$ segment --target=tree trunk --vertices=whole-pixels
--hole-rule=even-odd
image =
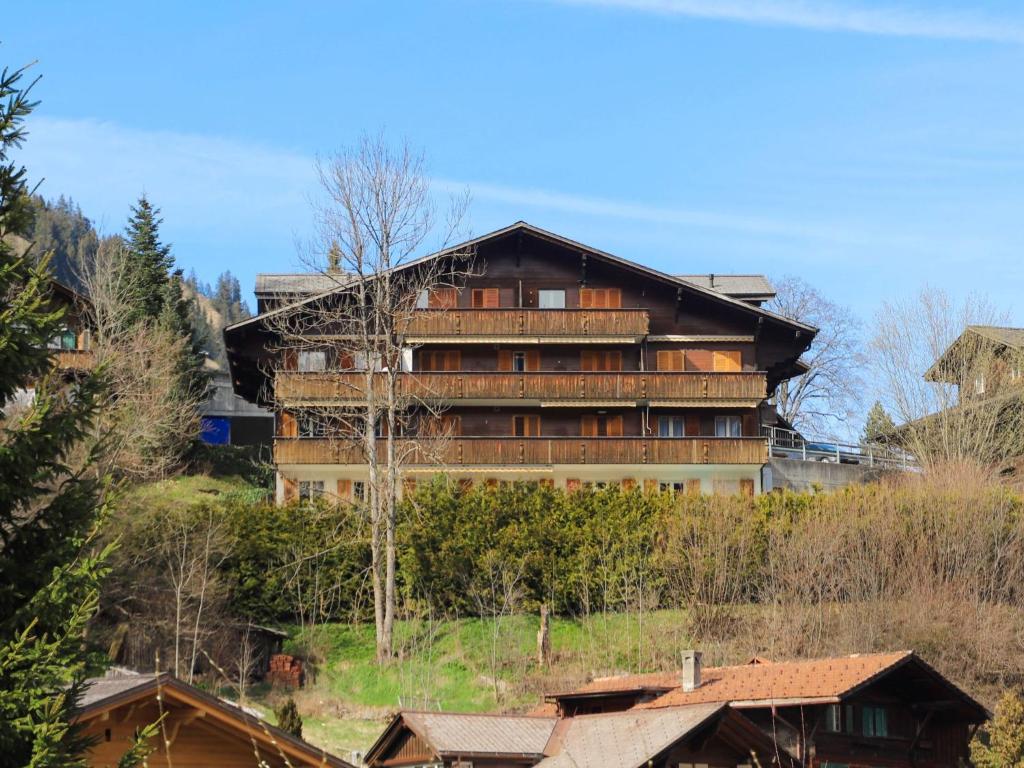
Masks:
[[[538,649],[537,660],[538,666],[544,667],[550,664],[551,654],[550,629],[549,626],[549,612],[546,604],[542,604],[540,608],[540,626],[537,637],[538,645]]]

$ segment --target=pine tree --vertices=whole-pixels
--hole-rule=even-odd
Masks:
[[[184,397],[202,396],[209,381],[203,371],[203,356],[200,337],[194,324],[193,302],[184,296],[184,281],[181,271],[177,270],[165,280],[161,300],[161,309],[158,319],[158,323],[178,338],[186,339],[186,343],[179,356],[177,367],[180,391]]]
[[[984,733],[975,738],[971,745],[971,760],[979,768],[1024,768],[1024,701],[1016,691],[1006,691],[995,708],[995,716]]]
[[[895,424],[880,402],[876,401],[867,414],[861,442],[868,445],[880,442],[895,431]]]
[[[302,738],[303,721],[294,700],[289,696],[275,711],[278,727],[297,738]]]
[[[157,319],[163,308],[167,284],[174,262],[169,246],[160,241],[159,228],[163,220],[159,216],[159,209],[152,206],[144,194],[132,208],[125,234],[126,247],[125,256],[130,262],[132,271],[137,277],[137,309],[130,321],[135,322],[142,319]]]
[[[87,743],[71,719],[91,658],[84,643],[86,624],[96,610],[98,589],[109,550],[92,551],[91,539],[103,514],[103,481],[85,470],[70,469],[71,456],[82,452],[102,384],[96,375],[75,383],[74,396],[52,371],[47,344],[61,326],[63,314],[50,300],[51,278],[45,259],[35,260],[31,250],[18,256],[5,240],[9,235],[28,237],[31,224],[31,203],[23,169],[9,160],[9,153],[22,143],[23,122],[34,106],[20,83],[24,70],[0,73],[0,445],[0,751],[5,765],[84,766]],[[34,395],[28,404],[17,393],[33,386]]]

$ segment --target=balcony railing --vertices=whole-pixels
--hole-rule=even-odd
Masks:
[[[515,438],[454,437],[440,441],[398,439],[398,450],[405,458],[404,465],[452,468],[463,466],[494,466],[580,464],[763,464],[767,461],[767,441],[762,438],[723,438],[709,437],[677,438]],[[277,438],[274,447],[275,464],[282,465],[304,464],[349,465],[364,463],[361,446],[343,439],[303,438]],[[378,444],[379,455],[383,459],[384,442]]]
[[[65,370],[91,370],[95,365],[95,356],[93,351],[89,350],[80,350],[63,349],[54,351],[54,358],[58,369]]]
[[[710,402],[722,405],[745,404],[764,399],[766,395],[765,372],[646,372],[541,372],[519,373],[497,372],[411,372],[400,377],[398,383],[401,394],[422,399],[456,403],[461,401],[528,400],[541,402],[620,401]],[[278,399],[287,404],[356,403],[365,400],[368,385],[365,372],[282,372],[277,375],[275,392]],[[381,393],[384,383],[382,375],[375,375],[374,385]]]
[[[450,309],[446,310],[425,310],[414,312],[405,331],[408,337],[501,336],[576,337],[639,337],[648,334],[648,311],[641,309],[564,309]]]

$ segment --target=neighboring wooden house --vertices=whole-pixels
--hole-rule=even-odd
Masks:
[[[76,722],[84,726],[85,735],[93,738],[95,743],[88,755],[88,764],[94,768],[115,768],[137,731],[160,720],[159,732],[154,741],[155,750],[147,759],[148,767],[203,768],[214,766],[221,768],[353,768],[350,764],[265,722],[247,711],[185,683],[166,673],[156,674],[117,673],[89,680],[79,704]]]
[[[1024,396],[1024,329],[981,325],[968,325],[964,331],[942,354],[925,374],[926,380],[954,384],[958,388],[961,404],[1008,395],[1019,397]]]
[[[977,727],[989,717],[985,709],[911,652],[857,655],[808,661],[772,663],[760,658],[739,666],[702,669],[699,653],[687,652],[681,672],[601,678],[573,691],[552,695],[537,715],[479,715],[430,712],[403,712],[396,716],[365,757],[372,768],[436,765],[469,768],[473,766],[563,768],[723,768],[754,766],[837,768],[884,766],[888,768],[958,768],[969,763],[968,745]]]
[[[634,711],[566,718],[531,716],[404,712],[397,715],[364,758],[370,768],[435,765],[457,768],[487,767],[492,768],[640,768],[646,766],[751,766],[755,762],[763,768],[794,765],[793,759],[754,724],[725,704],[706,704],[671,708],[660,711]]]
[[[426,258],[444,260],[471,249],[476,255],[473,273],[461,286],[424,293],[404,336],[409,390],[446,406],[442,420],[429,420],[419,435],[402,435],[423,447],[440,423],[451,435],[436,452],[401,443],[398,450],[414,454],[406,462],[404,488],[440,469],[466,482],[535,481],[570,490],[606,484],[690,492],[759,493],[768,453],[761,426],[772,409],[763,407],[780,382],[805,371],[798,359],[814,338],[817,329],[764,310],[760,305],[774,294],[763,276],[668,275],[521,222]],[[352,499],[365,491],[366,468],[360,445],[328,430],[315,414],[325,406],[358,408],[366,378],[357,359],[339,352],[326,332],[322,348],[278,353],[287,343],[273,323],[286,309],[295,315],[349,289],[352,279],[341,272],[312,276],[261,276],[258,282],[260,315],[225,329],[225,339],[235,392],[250,402],[279,409],[275,450],[278,501],[316,494]]]

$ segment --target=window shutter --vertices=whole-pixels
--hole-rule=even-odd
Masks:
[[[284,502],[287,503],[293,502],[298,496],[298,490],[296,480],[289,478],[282,478],[284,497]]]
[[[581,490],[581,480],[574,478],[567,478],[566,481],[566,489],[569,493],[574,492]]]
[[[293,414],[289,412],[282,411],[279,416],[279,435],[282,437],[297,437],[298,433],[296,420]]]
[[[457,305],[457,288],[435,288],[428,293],[428,308],[435,309],[444,309],[455,308]]]
[[[538,482],[540,487],[547,488],[554,488],[554,482],[553,478],[541,478]]]
[[[580,288],[580,308],[590,308],[594,306],[594,289],[588,288]]]
[[[512,359],[513,361],[512,350],[498,350],[498,371],[512,371],[513,367]]]
[[[461,368],[461,350],[451,350],[444,353],[444,366],[443,370],[448,371],[459,371]]]
[[[739,483],[741,495],[753,497],[754,493],[754,480],[749,478],[741,479]]]
[[[540,371],[540,349],[532,349],[527,351],[526,356],[526,371]]]
[[[596,371],[596,357],[597,353],[593,350],[583,350],[581,353],[581,358],[580,371]]]
[[[281,359],[282,369],[286,371],[293,371],[297,370],[297,360],[298,358],[296,349],[286,349],[282,351]]]
[[[415,494],[417,483],[416,479],[412,477],[405,477],[402,481],[402,485],[403,495],[410,495]]]
[[[685,351],[685,370],[690,371],[713,371],[713,356],[710,350],[691,349]]]
[[[617,288],[611,288],[607,290],[606,306],[609,308],[614,308],[616,309],[621,308],[621,289]]]
[[[697,414],[686,414],[685,419],[685,434],[687,437],[696,436],[700,436],[701,430],[700,416]]]
[[[605,366],[604,370],[611,372],[618,372],[622,371],[622,351],[611,351],[605,353]]]
[[[498,288],[477,288],[472,290],[472,306],[475,308],[500,308],[500,293]]]
[[[742,416],[742,434],[745,436],[756,436],[758,433],[757,414],[749,413]]]
[[[645,478],[643,482],[643,487],[644,493],[652,493],[658,491],[658,485],[657,480],[650,478]]]
[[[606,424],[606,432],[608,437],[621,437],[623,433],[623,419],[622,415],[607,417]]]
[[[741,350],[714,350],[712,356],[713,370],[717,372],[737,372],[742,370],[741,355]]]
[[[584,437],[597,437],[597,417],[593,415],[585,415],[581,417],[581,435]]]
[[[699,495],[701,492],[701,480],[697,478],[686,479],[685,488],[685,493],[693,495]]]
[[[635,478],[624,478],[621,482],[621,487],[623,491],[630,491],[636,488],[637,482]]]
[[[657,353],[657,369],[660,371],[680,371],[684,370],[684,354],[683,350],[659,350]]]
[[[341,500],[351,500],[352,496],[352,481],[349,479],[337,479],[337,497]]]
[[[489,489],[495,489],[498,487],[499,483],[496,478],[490,477],[491,478],[486,478],[485,483],[485,487]]]

